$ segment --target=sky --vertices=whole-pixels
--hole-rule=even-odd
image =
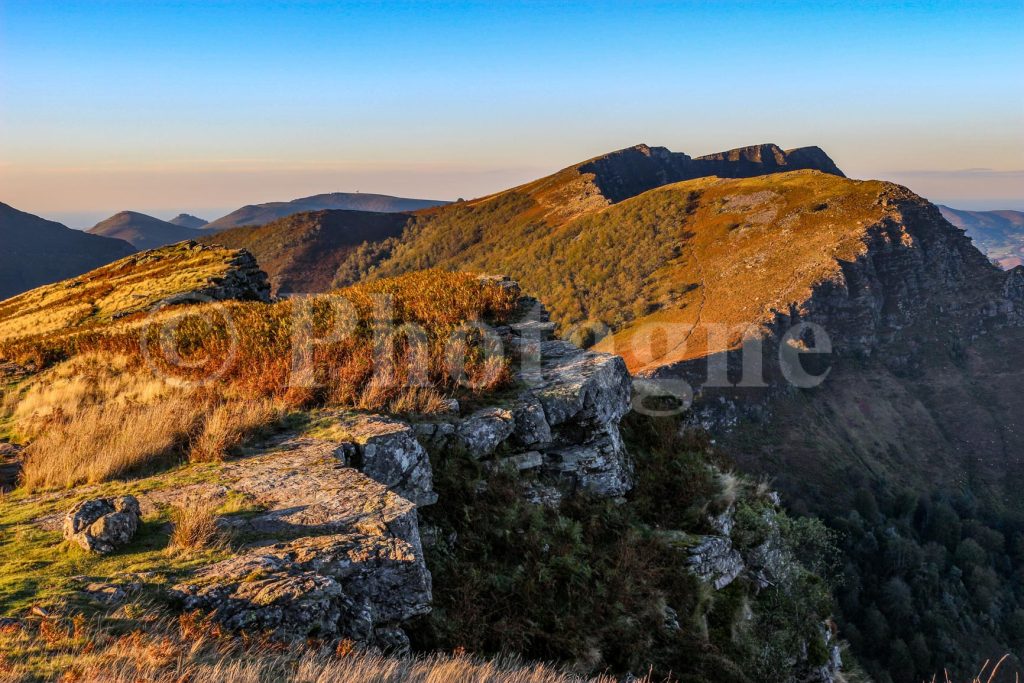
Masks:
[[[126,208],[168,218],[183,211],[211,219],[247,203],[282,200],[329,191],[359,191],[442,199],[481,196],[606,152],[642,142],[696,155],[768,141],[787,148],[819,144],[851,177],[896,180],[931,200],[963,208],[1024,208],[1024,1],[696,2],[357,2],[186,0],[0,0],[0,201],[79,228]]]

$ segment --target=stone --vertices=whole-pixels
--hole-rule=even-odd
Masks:
[[[206,610],[228,629],[266,631],[283,640],[299,640],[314,636],[342,637],[398,653],[409,647],[401,623],[430,609],[432,580],[424,562],[416,506],[391,488],[342,462],[337,442],[298,437],[280,444],[277,450],[227,463],[218,472],[218,480],[230,491],[250,498],[264,510],[229,522],[251,542],[234,556],[198,570],[170,590],[186,609]]]
[[[633,477],[632,462],[624,456],[624,449],[617,429],[607,431],[588,442],[580,445],[554,449],[546,454],[544,469],[563,481],[568,480],[577,488],[601,497],[620,497],[632,489]]]
[[[511,412],[501,408],[489,407],[478,410],[458,423],[455,429],[456,435],[471,457],[481,459],[489,455],[512,434],[515,428],[515,421]]]
[[[357,449],[357,454],[351,463],[368,476],[418,505],[428,505],[437,501],[437,495],[433,492],[432,473],[428,455],[416,437],[423,427],[414,428],[406,422],[384,415],[338,414],[338,425],[347,434]]]
[[[728,537],[718,536],[702,536],[699,541],[688,550],[688,563],[693,573],[701,580],[712,585],[716,590],[720,590],[731,584],[746,568],[741,554],[732,546],[732,541]]]
[[[544,464],[544,458],[542,454],[536,451],[529,451],[527,452],[495,460],[484,464],[491,470],[496,470],[509,465],[518,471],[524,471],[536,469],[540,467]]]
[[[551,428],[547,422],[543,406],[535,396],[529,394],[518,400],[512,410],[514,425],[513,437],[520,444],[527,447],[551,442],[552,438]]]
[[[106,555],[131,541],[137,530],[141,521],[141,513],[139,504],[136,498],[130,495],[114,498],[85,500],[78,503],[66,514],[63,524],[63,537],[88,551]]]
[[[617,422],[628,411],[631,394],[631,379],[622,358],[611,354],[584,352],[568,342],[560,341],[552,341],[541,344],[542,364],[542,383],[533,392],[542,404],[549,424],[553,427],[572,419],[594,423]]]

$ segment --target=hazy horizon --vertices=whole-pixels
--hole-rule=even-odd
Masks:
[[[1021,2],[796,3],[651,3],[627,7],[609,3],[499,3],[209,2],[178,0],[41,3],[3,0],[0,17],[0,202],[81,228],[126,208],[168,218],[183,211],[211,219],[243,205],[337,191],[357,191],[440,199],[481,196],[538,177],[604,152],[643,142],[697,155],[768,141],[788,147],[819,145],[852,177],[898,181],[932,201],[968,209],[1024,209],[1024,57],[1019,32],[1024,13]]]

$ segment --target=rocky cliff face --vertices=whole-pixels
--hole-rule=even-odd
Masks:
[[[708,358],[663,366],[650,372],[655,377],[684,377],[699,390],[691,420],[722,435],[747,468],[776,475],[785,490],[817,491],[817,499],[835,478],[860,477],[877,478],[913,487],[955,487],[967,479],[998,506],[1016,507],[1011,491],[1024,480],[1024,443],[1020,435],[1023,404],[1013,386],[1021,381],[1024,362],[1019,342],[1022,332],[1022,269],[1005,272],[992,265],[962,232],[944,221],[937,208],[904,188],[889,185],[877,199],[884,216],[864,230],[862,254],[841,262],[838,274],[815,285],[808,296],[777,313],[765,329],[766,389],[702,388],[708,368]],[[782,343],[813,344],[809,337],[785,342],[782,337],[798,322],[819,324],[831,340],[831,353],[811,361],[813,374],[830,373],[820,387],[797,390],[782,375],[777,353]],[[743,354],[734,350],[723,355],[738,378]],[[812,477],[796,475],[813,464]]]
[[[662,185],[708,176],[717,176],[725,178],[741,178],[795,170],[812,169],[839,176],[844,175],[822,149],[813,147],[783,150],[773,143],[741,148],[695,158],[683,153],[672,152],[663,147],[651,147],[641,144],[593,159],[578,166],[579,173],[593,174],[595,183],[606,198],[615,203]]]
[[[462,448],[476,460],[485,461],[489,467],[513,467],[520,471],[533,471],[539,476],[531,495],[535,501],[556,504],[565,493],[581,490],[601,496],[614,497],[624,495],[632,485],[631,465],[618,430],[618,422],[630,408],[631,379],[621,358],[612,355],[586,352],[570,343],[552,339],[553,327],[543,306],[534,299],[522,297],[518,322],[498,331],[507,347],[514,349],[518,359],[517,382],[521,389],[501,406],[483,408],[468,415],[439,422],[424,422],[415,428],[431,449]]]

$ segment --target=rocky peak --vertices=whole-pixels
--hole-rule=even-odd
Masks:
[[[843,173],[821,148],[814,146],[784,150],[775,144],[768,143],[740,148],[695,158],[694,164],[703,171],[701,175],[711,175],[734,178],[797,170],[810,169],[845,177]]]
[[[744,147],[694,158],[684,153],[672,152],[666,148],[640,144],[597,157],[577,166],[579,173],[593,174],[593,181],[608,200],[615,203],[662,185],[708,176],[739,178],[797,170],[815,170],[844,177],[842,172],[820,147],[807,147],[783,150],[777,145],[771,143]]]

